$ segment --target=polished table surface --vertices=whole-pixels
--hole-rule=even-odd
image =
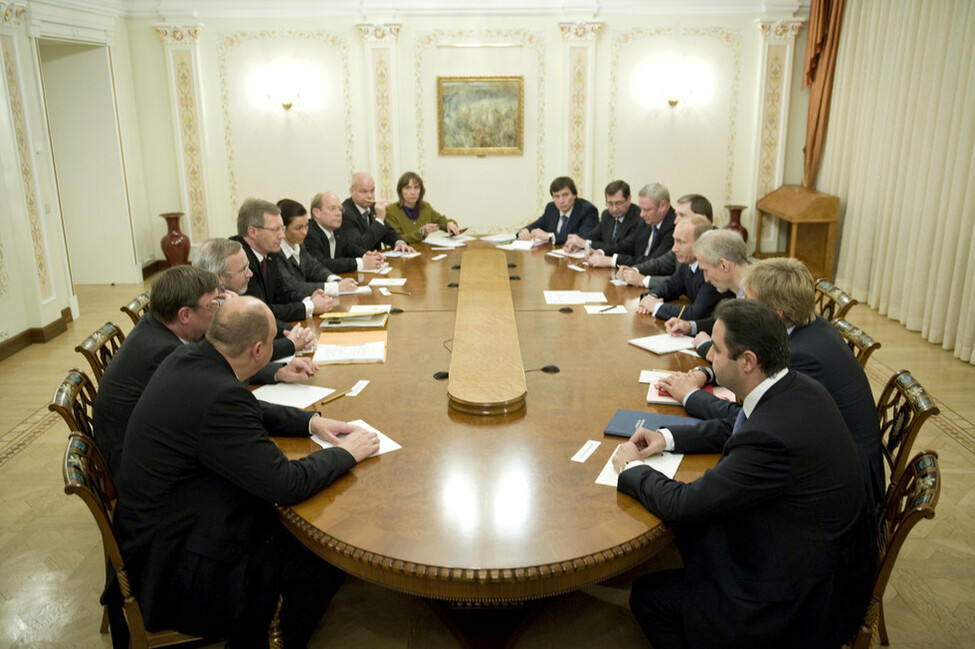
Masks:
[[[511,289],[527,382],[526,408],[512,414],[484,416],[463,413],[448,407],[447,381],[433,379],[434,372],[449,369],[457,291],[462,253],[486,245],[473,241],[439,261],[429,261],[437,252],[420,243],[421,258],[391,260],[391,277],[406,277],[408,295],[342,297],[340,309],[356,304],[389,304],[404,311],[389,317],[387,361],[383,364],[323,365],[313,382],[343,391],[362,378],[371,382],[359,396],[341,398],[320,408],[324,416],[344,420],[363,419],[402,445],[402,449],[366,460],[317,495],[298,505],[278,508],[282,521],[310,548],[348,573],[405,592],[442,600],[487,603],[522,601],[561,593],[614,576],[642,562],[670,542],[673,532],[634,500],[594,481],[620,440],[601,433],[617,408],[683,414],[682,408],[647,405],[646,385],[637,382],[641,369],[688,369],[699,362],[685,353],[659,357],[628,344],[627,339],[663,332],[653,317],[634,315],[641,288],[612,286],[610,269],[589,269],[582,273],[566,268],[572,261],[544,255],[550,245],[527,252],[508,252]],[[544,301],[543,290],[603,291],[610,304],[626,304],[628,315],[588,315],[582,305],[572,305],[569,314]],[[717,456],[686,456],[676,478],[691,481],[715,463]],[[319,449],[310,439],[275,439],[291,459]],[[585,464],[569,461],[588,439],[602,442]],[[533,370],[552,363],[561,369],[556,375]],[[364,284],[374,276],[366,273],[358,278]]]

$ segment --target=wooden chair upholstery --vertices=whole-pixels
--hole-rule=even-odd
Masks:
[[[61,415],[68,425],[71,432],[78,432],[90,437],[93,433],[93,407],[97,396],[97,392],[94,384],[88,376],[80,369],[74,368],[68,372],[66,377],[57,388],[48,409]]]
[[[941,412],[921,384],[906,370],[901,370],[893,375],[888,381],[877,403],[877,411],[880,427],[883,454],[890,472],[890,485],[896,483],[903,471],[916,437],[923,423],[931,416]]]
[[[849,310],[859,302],[854,298],[824,278],[816,281],[815,286],[815,303],[818,314],[831,321],[845,317]]]
[[[875,340],[860,328],[853,325],[848,321],[842,318],[838,318],[832,322],[843,337],[856,357],[861,367],[865,367],[869,358],[875,350],[881,348],[881,343]]]
[[[148,292],[136,296],[125,305],[120,307],[120,311],[127,314],[132,320],[133,324],[137,324],[142,315],[148,312],[149,308],[150,296]]]
[[[936,451],[922,451],[913,458],[887,496],[887,506],[880,523],[878,542],[879,546],[879,563],[864,621],[851,643],[852,649],[867,649],[871,646],[874,635],[879,631],[881,645],[888,646],[888,639],[883,617],[883,596],[897,557],[910,531],[921,519],[934,517],[940,493],[941,483]]]
[[[145,649],[202,640],[173,631],[150,632],[146,630],[140,608],[132,592],[125,566],[113,528],[113,521],[117,495],[107,464],[90,438],[74,431],[70,436],[64,457],[63,472],[66,494],[77,494],[90,509],[102,538],[105,554],[117,577],[123,599],[123,611],[130,635],[130,648],[135,649]]]
[[[126,337],[115,323],[107,322],[78,345],[75,350],[83,354],[91,366],[94,374],[95,380],[99,381],[106,368],[108,363],[120,347]]]

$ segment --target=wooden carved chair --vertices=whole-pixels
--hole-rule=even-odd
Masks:
[[[843,337],[856,357],[861,367],[865,367],[869,358],[875,350],[881,348],[881,343],[875,340],[861,329],[853,325],[848,321],[842,318],[838,318],[832,322]]]
[[[883,454],[890,472],[890,485],[895,484],[903,471],[916,437],[921,427],[926,420],[940,411],[921,384],[906,370],[901,370],[893,375],[888,381],[877,403],[877,411],[880,427]]]
[[[133,324],[137,324],[142,315],[148,312],[149,308],[150,297],[148,292],[136,296],[125,305],[121,306],[119,310],[126,314],[132,319]]]
[[[125,337],[121,330],[115,323],[107,322],[78,345],[74,350],[83,354],[91,366],[94,374],[95,380],[99,382],[109,362],[124,341]]]
[[[852,649],[867,649],[871,646],[874,635],[879,631],[881,645],[886,647],[889,643],[883,615],[883,596],[900,549],[914,525],[924,518],[933,518],[939,497],[941,484],[937,452],[924,450],[913,458],[887,496],[887,506],[880,523],[878,542],[879,546],[879,563],[864,621],[851,642]]]
[[[830,321],[845,317],[851,308],[859,302],[844,291],[825,279],[818,279],[815,284],[815,301],[817,313]]]
[[[113,524],[116,502],[116,491],[107,464],[90,438],[74,431],[70,436],[64,457],[63,472],[66,494],[77,494],[90,509],[102,538],[105,555],[117,577],[123,600],[123,614],[129,630],[131,649],[146,649],[202,640],[173,631],[150,632],[146,630],[140,608],[132,592],[125,566],[114,531]]]
[[[93,407],[97,396],[97,392],[94,384],[84,372],[76,368],[69,371],[66,377],[58,387],[48,408],[51,412],[57,412],[66,422],[71,432],[79,432],[89,437],[93,436]]]

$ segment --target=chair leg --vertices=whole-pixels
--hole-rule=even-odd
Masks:
[[[100,627],[100,634],[107,634],[109,631],[109,624],[108,607],[103,605],[103,615]]]
[[[885,622],[883,605],[882,600],[880,603],[878,625],[880,640],[880,644],[883,646],[889,646],[889,641]]]

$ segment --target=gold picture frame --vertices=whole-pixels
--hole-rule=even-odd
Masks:
[[[470,77],[437,77],[438,151],[440,155],[522,155],[524,148],[524,79],[520,76],[474,76]]]

